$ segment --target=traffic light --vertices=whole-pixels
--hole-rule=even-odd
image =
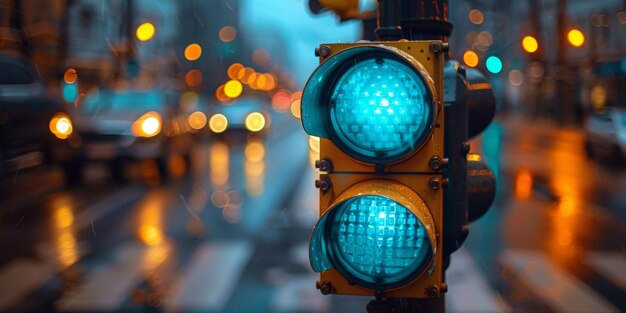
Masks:
[[[444,49],[448,46],[437,40],[337,44],[322,45],[317,51],[321,62],[305,86],[301,103],[302,124],[307,133],[320,138],[320,159],[315,164],[323,173],[315,183],[320,190],[320,218],[313,231],[310,244],[310,259],[313,269],[321,274],[318,286],[322,293],[379,296],[399,298],[437,298],[446,288],[443,277],[444,190],[448,181],[443,174],[447,163],[444,153]]]

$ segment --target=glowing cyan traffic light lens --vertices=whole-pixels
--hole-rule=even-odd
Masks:
[[[387,286],[402,283],[408,278],[412,277],[430,261],[430,243],[427,237],[425,229],[415,215],[398,203],[386,197],[369,195],[350,199],[338,207],[330,231],[331,245],[338,263],[336,268],[365,285]]]
[[[398,160],[416,148],[431,125],[431,97],[425,84],[415,70],[404,64],[392,59],[370,58],[357,63],[345,71],[332,90],[331,97],[331,121],[340,141],[347,146],[348,150],[355,153],[357,159],[376,162]]]

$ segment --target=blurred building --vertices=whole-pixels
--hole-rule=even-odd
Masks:
[[[51,90],[58,90],[61,85],[63,74],[70,67],[77,71],[82,91],[91,86],[98,85],[108,85],[118,79],[132,79],[140,77],[165,78],[174,75],[172,67],[176,63],[178,24],[178,0],[112,0],[108,1],[94,0],[0,0],[0,51],[28,58]],[[136,27],[145,21],[155,25],[156,31],[154,38],[138,46],[135,34]]]
[[[66,62],[66,68],[76,68],[84,84],[106,84],[116,80],[131,81],[135,79],[148,78],[155,80],[163,80],[176,74],[172,66],[176,63],[177,5],[178,1],[168,0],[112,0],[108,1],[92,0],[73,0],[68,11],[68,52]],[[136,30],[142,23],[150,23],[154,28],[154,32],[150,39],[140,42],[136,37]]]
[[[68,1],[56,0],[33,0],[29,1],[13,0],[0,0],[0,52],[6,53],[30,59],[40,75],[46,82],[57,81],[62,76],[63,70],[62,61],[66,58],[67,48],[64,31],[67,22],[65,13],[67,9]]]
[[[561,122],[570,123],[580,122],[587,112],[609,105],[626,106],[620,99],[626,99],[626,3],[622,0],[585,1],[581,0],[558,0],[494,1],[469,0],[452,5],[450,9],[451,19],[455,26],[455,31],[451,39],[454,56],[462,61],[464,51],[471,50],[477,52],[481,61],[475,66],[487,73],[500,99],[499,103],[500,109],[519,111],[538,117],[549,117]],[[495,56],[502,60],[502,71],[489,73],[485,60],[491,56]],[[524,36],[532,36],[537,42],[536,52],[527,52],[522,45]],[[574,29],[581,31],[570,39],[569,32]],[[572,38],[579,41],[574,46]]]

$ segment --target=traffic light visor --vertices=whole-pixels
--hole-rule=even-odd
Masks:
[[[414,192],[401,184],[385,182],[367,181],[356,185],[343,193],[322,218],[314,230],[311,241],[310,258],[313,269],[319,272],[334,268],[351,281],[365,287],[377,289],[388,289],[402,286],[415,278],[430,264],[434,254],[434,223],[426,205]],[[393,188],[400,189],[386,193]]]
[[[423,66],[411,56],[394,47],[372,45],[349,48],[332,56],[318,67],[305,87],[302,102],[302,123],[308,134],[331,139],[346,153],[356,159],[371,163],[389,163],[401,160],[418,150],[431,132],[435,115],[435,95],[433,82]]]

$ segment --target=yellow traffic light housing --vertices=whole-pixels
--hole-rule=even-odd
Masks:
[[[443,188],[446,182],[441,171],[444,166],[443,69],[444,63],[443,45],[441,41],[399,41],[322,45],[319,50],[321,64],[308,81],[303,93],[301,112],[303,127],[308,134],[321,137],[319,168],[324,172],[317,184],[320,189],[320,219],[311,236],[310,257],[313,269],[321,273],[318,287],[325,293],[415,298],[435,298],[444,290],[442,250],[443,218]]]

